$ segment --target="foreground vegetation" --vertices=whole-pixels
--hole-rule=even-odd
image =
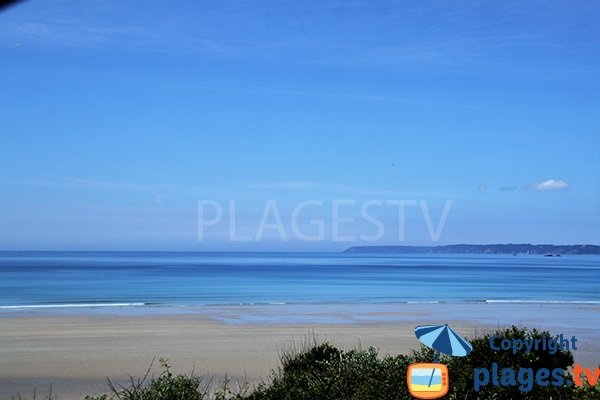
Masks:
[[[216,388],[195,374],[173,374],[167,361],[160,359],[162,371],[158,377],[150,377],[150,371],[140,379],[132,378],[127,386],[116,386],[109,381],[110,393],[100,396],[87,396],[85,400],[316,400],[377,400],[410,399],[406,383],[406,373],[409,365],[416,362],[432,362],[433,352],[424,346],[410,355],[380,356],[375,348],[342,350],[329,343],[314,342],[300,350],[287,352],[282,355],[280,368],[272,373],[269,381],[251,389],[246,384],[233,388],[227,379]],[[552,399],[564,399],[587,400],[600,399],[600,385],[593,387],[587,386],[579,388],[565,384],[559,387],[534,385],[530,392],[521,392],[518,387],[498,387],[490,385],[481,388],[479,392],[474,391],[473,368],[490,367],[494,362],[503,367],[528,368],[568,369],[573,363],[572,352],[562,350],[553,355],[544,350],[515,354],[490,350],[489,341],[491,336],[497,334],[504,338],[551,338],[550,333],[513,327],[470,340],[474,351],[467,357],[442,357],[440,361],[448,366],[451,384],[449,393],[443,399],[477,399],[494,400],[523,399],[527,400]]]

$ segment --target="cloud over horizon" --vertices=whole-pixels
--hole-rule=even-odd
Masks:
[[[567,182],[561,180],[549,179],[547,180],[542,182],[531,184],[530,188],[534,190],[563,190],[568,188],[569,186]]]
[[[540,182],[533,183],[528,185],[510,185],[500,186],[497,190],[504,192],[524,191],[531,190],[547,191],[554,190],[563,190],[568,188],[569,184],[563,180],[550,179]],[[479,185],[477,188],[478,191],[483,192],[490,190],[487,185]]]

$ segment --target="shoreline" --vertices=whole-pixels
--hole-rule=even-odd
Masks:
[[[196,372],[200,375],[214,376],[216,381],[227,374],[233,382],[245,378],[252,385],[269,378],[270,371],[278,367],[278,352],[300,345],[314,335],[319,340],[328,340],[344,348],[375,346],[384,354],[407,353],[420,345],[414,334],[414,326],[422,324],[448,323],[460,333],[469,337],[512,325],[548,330],[552,333],[578,336],[579,350],[573,352],[576,361],[587,366],[598,366],[600,346],[595,342],[600,333],[596,322],[600,305],[564,304],[443,304],[367,304],[224,306],[189,308],[174,314],[171,309],[154,309],[150,312],[131,314],[131,310],[108,309],[46,313],[39,310],[17,313],[0,313],[0,398],[9,398],[13,395],[31,396],[35,387],[42,396],[51,387],[61,400],[77,399],[89,394],[107,393],[108,389],[106,378],[123,383],[129,376],[142,377],[152,360],[156,358],[154,372],[158,371],[158,357],[168,358],[175,372]]]

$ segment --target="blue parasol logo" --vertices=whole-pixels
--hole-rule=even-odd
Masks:
[[[472,350],[472,346],[468,341],[458,334],[446,324],[444,325],[429,325],[417,326],[415,329],[415,335],[422,343],[438,352],[453,356],[467,356]]]
[[[421,399],[434,399],[442,397],[448,393],[449,385],[449,380],[447,367],[439,362],[439,354],[441,353],[452,356],[467,356],[473,349],[471,344],[447,325],[429,325],[417,326],[415,329],[415,335],[423,344],[435,350],[433,363],[418,363],[410,365],[407,374],[407,381],[410,394],[414,397]]]

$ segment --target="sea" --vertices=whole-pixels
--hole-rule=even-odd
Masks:
[[[95,308],[107,307],[128,308],[167,308],[274,305],[383,304],[477,303],[544,304],[600,304],[600,257],[579,255],[556,257],[537,255],[447,254],[258,253],[248,252],[9,252],[0,252],[0,312],[42,309]]]

